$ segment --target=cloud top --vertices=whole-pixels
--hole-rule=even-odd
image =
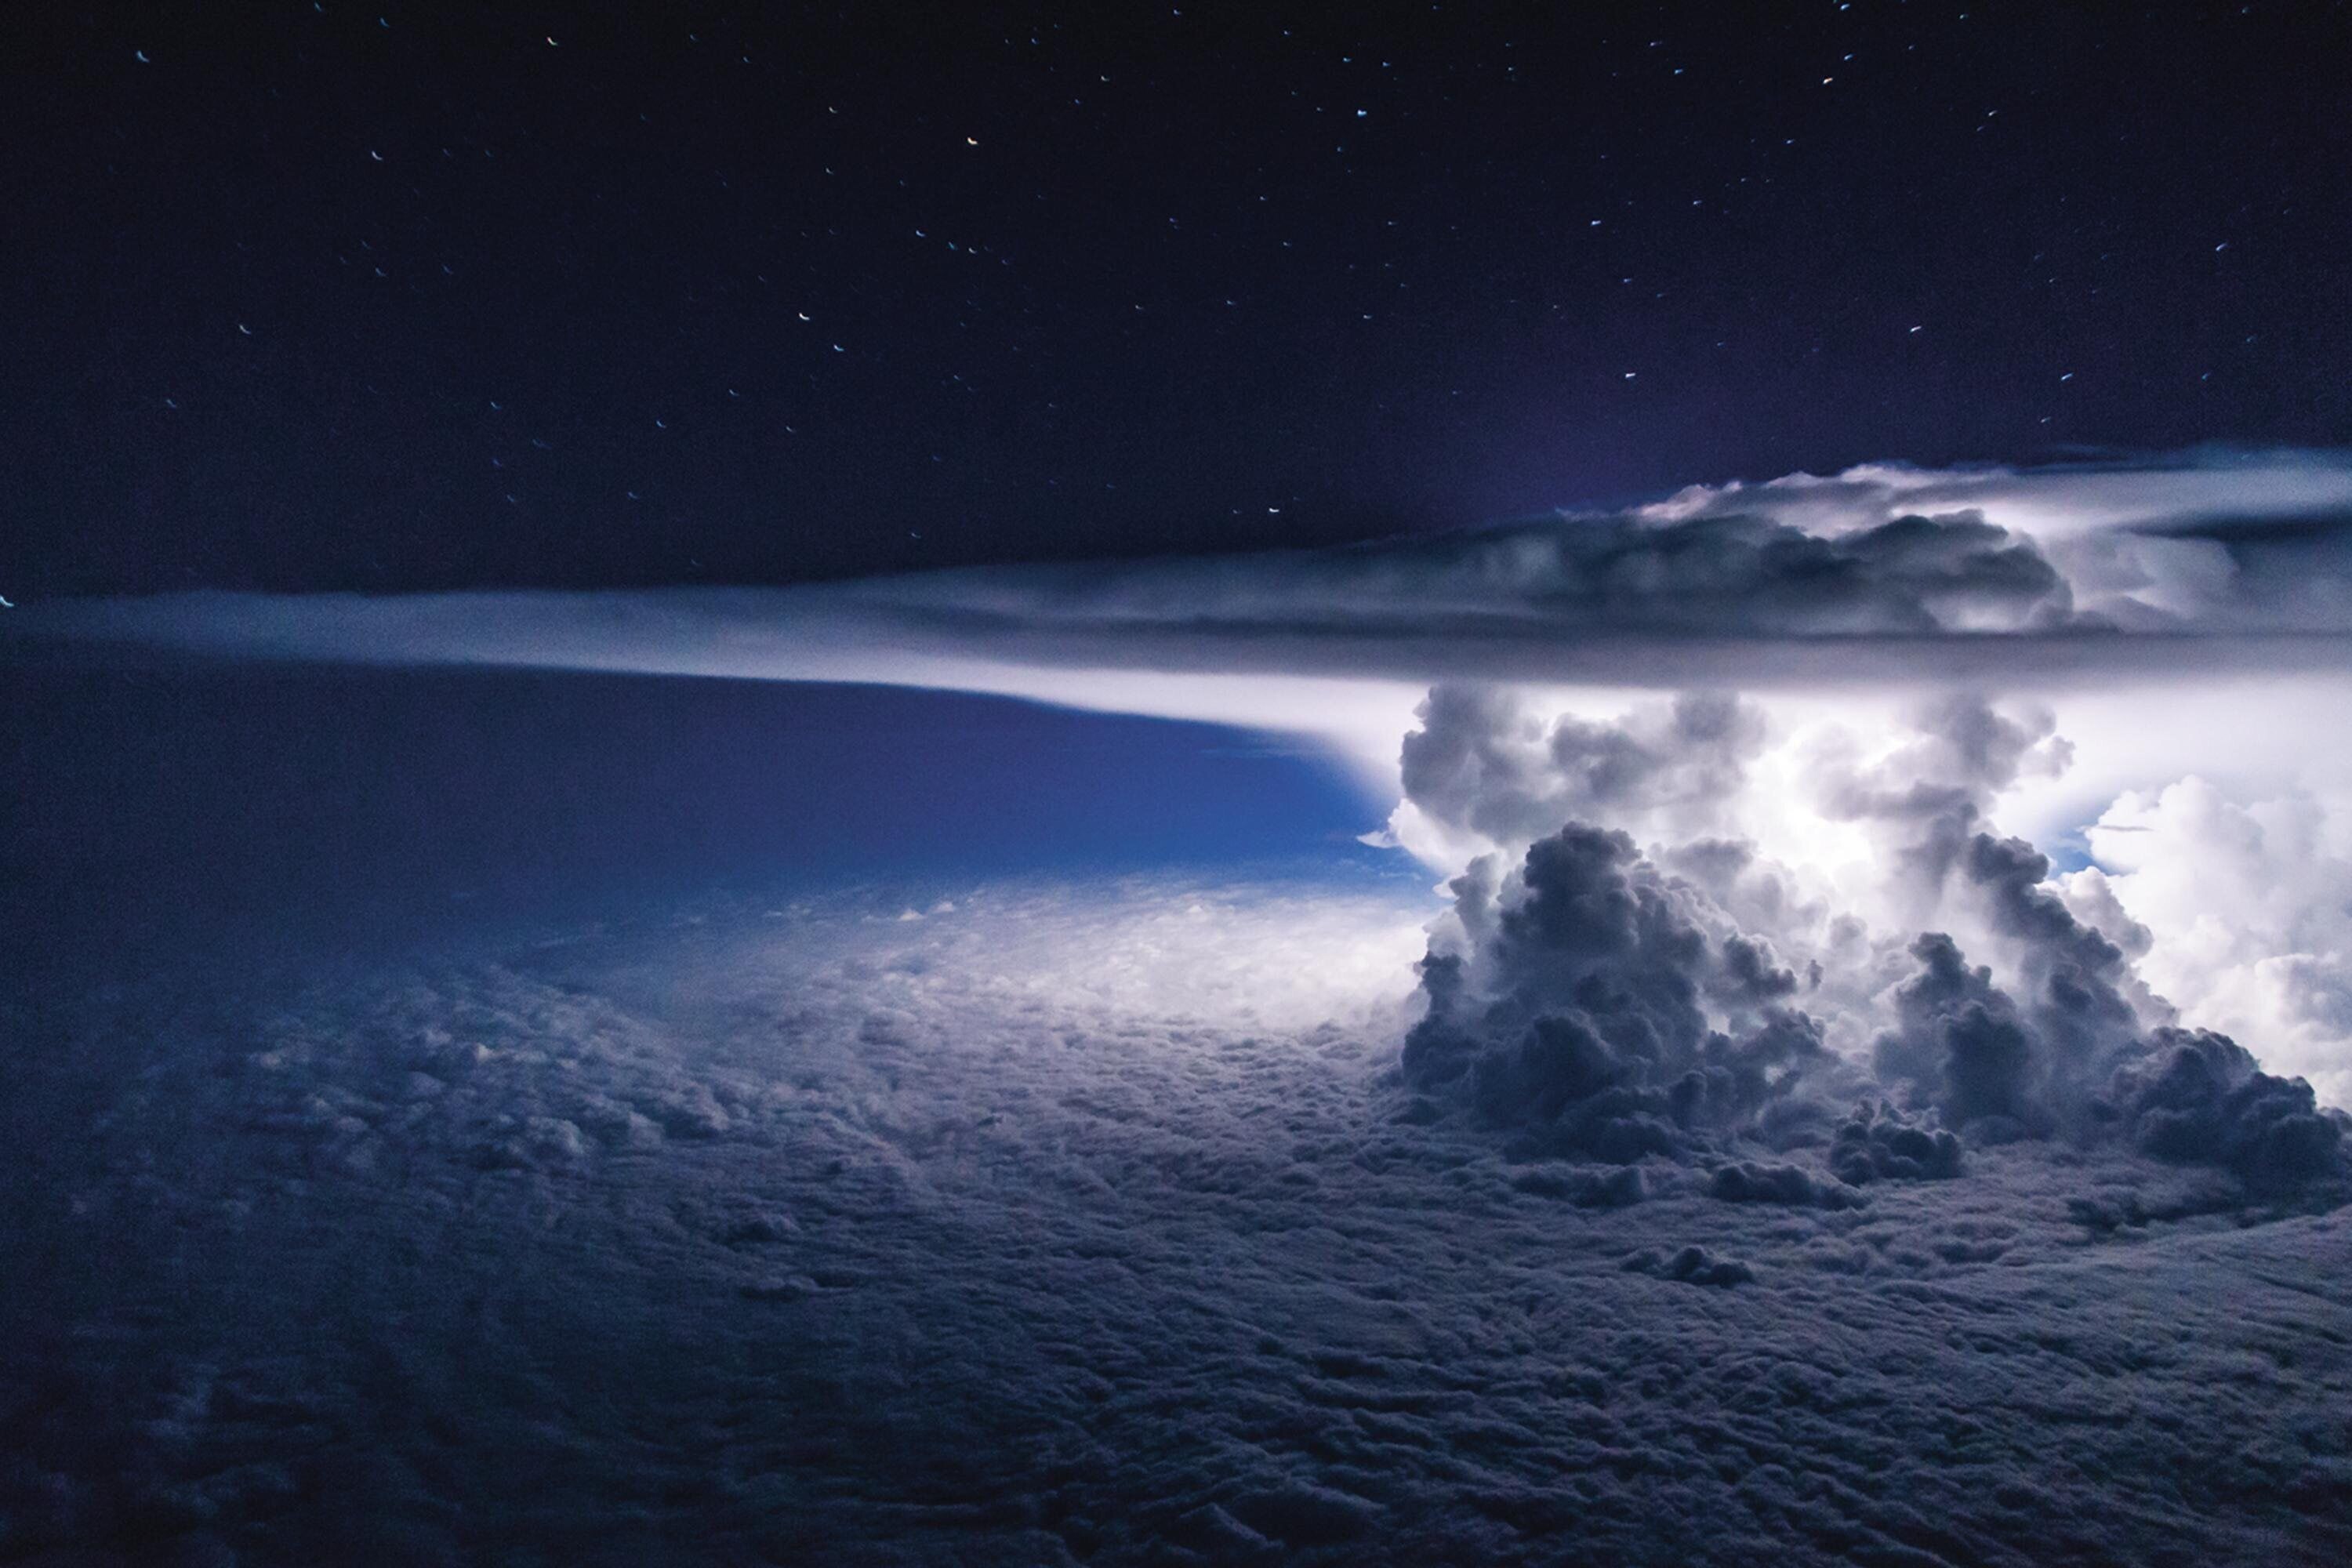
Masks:
[[[1889,465],[1685,490],[1654,504],[1305,552],[1078,565],[988,567],[787,589],[690,589],[584,594],[494,592],[389,597],[198,595],[27,606],[5,621],[12,637],[128,643],[247,656],[404,662],[461,662],[784,679],[854,679],[1003,690],[1004,667],[1276,672],[1417,679],[1467,676],[1674,686],[1735,677],[1743,683],[2082,676],[2177,668],[2342,667],[2352,647],[2352,468],[2342,455],[2292,452],[2095,467],[1928,470]]]

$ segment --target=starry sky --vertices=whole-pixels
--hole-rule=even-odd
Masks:
[[[212,587],[278,590],[787,584],[911,567],[1328,543],[1879,458],[2019,462],[2217,441],[2331,445],[2352,436],[2352,320],[2340,282],[2352,217],[2346,81],[2311,62],[2352,56],[2352,17],[2341,5],[2078,7],[1858,0],[1769,7],[1430,5],[1333,21],[1324,7],[466,7],[283,0],[244,6],[23,7],[0,76],[12,131],[3,292],[16,367],[0,420],[0,590],[13,597]]]

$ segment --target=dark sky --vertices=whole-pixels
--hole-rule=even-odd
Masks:
[[[2342,5],[2081,6],[1864,0],[1772,6],[1425,6],[1336,26],[1324,7],[639,7],[625,21],[550,6],[291,4],[10,7],[0,89],[8,134],[0,276],[11,366],[0,413],[0,594],[26,595],[208,585],[290,589],[775,582],[964,562],[1318,542],[1876,457],[2018,459],[2217,440],[2335,444],[2351,438],[2352,16]]]

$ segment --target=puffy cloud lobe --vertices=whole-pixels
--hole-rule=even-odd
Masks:
[[[2035,710],[2020,718],[2000,712],[1979,694],[1954,691],[1925,703],[1914,716],[1912,736],[1893,752],[1866,769],[1832,758],[1818,771],[1817,784],[1827,816],[1925,824],[1949,817],[1972,818],[2032,764],[2051,772],[2063,771],[2068,756],[2066,743],[2055,736],[2055,718],[2046,710]]]
[[[1876,1068],[1884,1079],[1919,1085],[1939,1108],[1962,1121],[1996,1118],[2048,1131],[2037,1092],[2042,1065],[2033,1041],[2007,995],[1993,985],[1989,967],[1970,968],[1948,934],[1924,933],[1911,948],[1922,970],[1894,993],[1899,1026],[1880,1037],[1874,1053]]]
[[[1993,982],[1988,966],[1970,967],[1948,934],[1927,932],[1912,945],[1921,969],[1893,994],[1899,1025],[1879,1038],[1876,1068],[1952,1122],[2000,1137],[2057,1132],[2088,1137],[2117,1120],[2142,1151],[2166,1159],[2219,1164],[2270,1185],[2336,1173],[2342,1114],[2319,1110],[2309,1083],[2262,1073],[2252,1055],[2224,1035],[2174,1027],[2169,1008],[2153,997],[2137,1008],[2128,993],[2139,988],[2124,952],[2074,915],[2049,882],[2047,859],[2018,842],[1979,835],[1970,844],[1963,865],[1969,880],[1988,893],[1997,929],[2021,944],[2022,1004]],[[2143,1010],[2163,1021],[2147,1028]]]
[[[1791,1164],[1766,1164],[1744,1161],[1718,1166],[1710,1179],[1707,1190],[1715,1197],[1730,1202],[1834,1209],[1852,1207],[1858,1200],[1852,1189],[1862,1184],[1858,1180],[1846,1185],[1822,1182],[1803,1167]]]
[[[2335,1172],[2348,1120],[2341,1113],[2319,1110],[2309,1084],[2261,1072],[2252,1056],[2229,1038],[2207,1031],[2168,1028],[2156,1032],[2148,1057],[2117,1070],[2115,1100],[2139,1150],[2164,1160],[2219,1163],[2264,1185],[2290,1184]]]
[[[1904,885],[1901,889],[1915,910],[1932,906],[1995,797],[2026,773],[2062,773],[2071,759],[2071,748],[2055,732],[2055,715],[2039,707],[2016,715],[2002,713],[1979,694],[1956,692],[1934,698],[1913,715],[1911,736],[1889,754],[1866,763],[1835,750],[1814,759],[1811,781],[1822,812],[1828,819],[1874,824],[1895,836],[1891,855]]]
[[[1875,526],[1906,515],[1973,515],[2035,539],[2069,582],[2078,604],[2116,627],[2155,631],[2218,626],[2309,630],[2343,626],[2352,616],[2352,465],[2342,453],[2206,451],[2167,458],[2060,465],[2022,470],[1990,466],[1937,471],[1902,464],[1864,464],[1833,476],[1792,475],[1760,484],[1697,485],[1638,510],[1658,521],[1753,515],[1813,531],[1841,531]]]
[[[1753,703],[1726,693],[1685,693],[1667,702],[1641,706],[1614,722],[1593,722],[1568,713],[1544,725],[1508,688],[1444,682],[1432,689],[1401,750],[1401,779],[1405,798],[1422,816],[1453,829],[1472,831],[1495,843],[1528,842],[1572,819],[1620,821],[1633,816],[1687,826],[1706,821],[1709,808],[1738,791],[1767,733],[1763,713]]]
[[[2126,950],[2076,913],[2041,852],[1980,826],[1991,798],[2029,766],[2060,766],[2064,753],[2047,714],[2005,715],[1977,698],[1949,698],[1921,712],[1917,735],[1872,762],[1830,757],[1816,773],[1827,811],[1887,826],[1902,884],[1916,905],[1964,915],[1999,963],[1974,963],[1950,931],[1926,930],[1907,943],[1908,972],[1886,970],[1887,944],[1852,917],[1824,921],[1800,902],[1749,900],[1742,908],[1783,917],[1773,930],[1745,927],[1725,901],[1757,866],[1753,847],[1706,837],[1645,855],[1627,832],[1576,820],[1528,844],[1517,865],[1490,854],[1454,881],[1454,905],[1421,964],[1425,1015],[1406,1037],[1405,1079],[1424,1096],[1447,1097],[1510,1134],[1521,1153],[1715,1164],[1709,1190],[1731,1202],[1818,1202],[1803,1169],[1738,1159],[1742,1144],[1827,1147],[1828,1168],[1845,1184],[1958,1174],[1962,1142],[2105,1136],[2118,1124],[2149,1153],[2221,1165],[2262,1184],[2307,1179],[2336,1171],[2336,1123],[2316,1110],[2308,1085],[2258,1073],[2250,1056],[2219,1035],[2189,1048],[2170,1007],[2138,980]],[[1737,704],[1713,700],[1639,710],[1616,729],[1575,720],[1544,731],[1509,698],[1441,688],[1423,709],[1424,731],[1407,744],[1407,776],[1432,804],[1483,832],[1503,834],[1561,800],[1640,817],[1639,792],[1591,788],[1580,760],[1608,758],[1610,779],[1669,775],[1693,752],[1717,795],[1738,790],[1743,765],[1708,748],[1738,727]],[[1824,1016],[1871,1040],[1867,1072],[1827,1047]],[[1831,1105],[1865,1101],[1832,1135]],[[2117,927],[2140,949],[2147,937],[2125,920]]]
[[[2083,1104],[2123,1062],[2145,1052],[2140,1015],[2126,992],[2137,989],[2122,950],[2075,917],[2048,883],[2048,859],[2018,840],[1972,835],[1959,857],[1961,874],[1982,894],[1995,931],[2012,940],[2025,1000],[2021,1005],[1994,983],[1989,966],[1969,967],[1958,944],[1944,931],[1923,933],[1910,948],[1921,969],[1893,993],[1897,1026],[1879,1038],[1874,1054],[1879,1073],[1890,1081],[1909,1080],[1957,1123],[1995,1121],[2000,1131],[2046,1133],[2080,1115]],[[2146,1005],[2167,1023],[2169,1010],[2150,997]]]
[[[2013,940],[2021,950],[2021,974],[2039,1025],[2060,1061],[2080,1079],[2103,1075],[2123,1056],[2137,1049],[2144,1011],[2159,1023],[2170,1022],[2171,1009],[2138,986],[2122,950],[2098,931],[2078,921],[2051,882],[2049,859],[2021,841],[1979,834],[1970,841],[1963,868],[1969,880],[1984,893],[1996,931]]]
[[[1979,835],[1962,862],[1969,879],[1988,894],[1997,929],[2021,944],[2022,1004],[1993,983],[1989,967],[1970,967],[1948,934],[1927,932],[1912,945],[1920,971],[1894,992],[1899,1025],[1879,1040],[1875,1065],[1884,1079],[1910,1085],[1916,1096],[1951,1121],[1997,1137],[2063,1131],[2087,1138],[2117,1122],[2140,1151],[2170,1161],[2220,1164],[2262,1185],[2289,1184],[2338,1173],[2344,1116],[2319,1109],[2309,1083],[2262,1072],[2251,1053],[2224,1035],[2173,1026],[2168,1007],[2153,999],[2137,1008],[2126,993],[2137,987],[2123,951],[2076,918],[2051,885],[2046,859],[2021,843]],[[2164,1021],[2145,1028],[2143,1009]]]
[[[1486,1120],[1519,1128],[1539,1147],[1609,1160],[1685,1156],[1735,1126],[1757,1127],[1768,1107],[1801,1124],[1802,1109],[1779,1105],[1809,1068],[1832,1064],[1811,1017],[1784,1005],[1798,983],[1757,938],[1702,929],[1725,923],[1692,886],[1661,873],[1622,833],[1573,824],[1529,847],[1522,865],[1496,882],[1491,860],[1457,880],[1456,912],[1474,947],[1468,954],[1434,952],[1421,965],[1428,1012],[1408,1035],[1402,1059],[1407,1080],[1423,1091],[1460,1089]]]
[[[1919,1180],[1948,1178],[1960,1174],[1963,1154],[1960,1138],[1944,1127],[1912,1121],[1882,1100],[1875,1108],[1865,1102],[1838,1126],[1830,1152],[1830,1165],[1840,1180],[1857,1187],[1880,1179]]]

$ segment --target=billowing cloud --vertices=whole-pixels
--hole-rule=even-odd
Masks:
[[[1593,723],[1565,714],[1545,726],[1521,711],[1508,689],[1448,685],[1434,689],[1421,711],[1419,727],[1402,743],[1403,791],[1426,817],[1474,830],[1497,841],[1535,837],[1576,816],[1687,813],[1694,823],[1739,784],[1741,763],[1761,745],[1764,727],[1761,713],[1735,697],[1687,693],[1666,704],[1643,706],[1616,723]]]
[[[1801,984],[1762,939],[1738,931],[1691,885],[1661,873],[1624,834],[1573,824],[1529,847],[1522,865],[1507,871],[1486,858],[1455,881],[1454,930],[1443,934],[1421,966],[1428,1010],[1406,1040],[1402,1059],[1406,1079],[1423,1092],[1460,1091],[1486,1120],[1527,1130],[1548,1151],[1627,1163],[1650,1154],[1679,1156],[1720,1131],[1826,1123],[1832,1103],[1822,1100],[1854,1080],[1837,1070],[1812,1019],[1793,1005]]]
[[[2294,455],[2149,466],[1933,473],[1890,467],[1686,492],[1648,508],[1252,560],[986,570],[809,589],[282,600],[216,595],[13,611],[11,641],[93,640],[213,655],[470,663],[946,686],[1349,736],[1391,764],[1403,798],[1386,832],[1449,876],[1442,910],[1418,888],[967,887],[699,908],[676,925],[463,938],[381,971],[340,961],[263,1003],[245,975],[157,975],[19,1012],[0,1158],[29,1269],[0,1272],[0,1542],[37,1557],[405,1555],[458,1562],[541,1544],[631,1558],[1104,1562],[2129,1560],[2328,1555],[2345,1536],[2340,1302],[2313,1287],[2352,1268],[2343,1119],[2298,1074],[2345,1070],[2352,858],[2334,736],[2347,633],[2343,462]]]
[[[1615,726],[1569,717],[1546,729],[1505,693],[1438,688],[1404,747],[1405,786],[1421,820],[1452,824],[1496,845],[1452,882],[1453,906],[1420,966],[1426,1012],[1403,1046],[1408,1084],[1515,1135],[1520,1147],[1578,1159],[1709,1163],[1722,1196],[1811,1198],[1803,1167],[1745,1164],[1748,1150],[1822,1150],[1827,1171],[1852,1184],[1899,1174],[1955,1174],[1960,1142],[2123,1139],[2158,1157],[2222,1165],[2260,1184],[2335,1173],[2344,1119],[2320,1110],[2306,1082],[2270,1076],[2226,1036],[2188,1030],[2132,965],[2152,940],[2112,896],[2095,910],[2122,933],[2113,941],[2071,903],[2042,853],[1990,827],[1995,799],[2031,765],[2063,771],[2068,752],[2046,710],[2003,711],[1980,699],[1939,697],[1914,713],[1912,731],[1864,755],[1842,734],[1795,744],[1820,817],[1877,834],[1874,885],[1840,887],[1736,837],[1748,769],[1769,744],[1764,719],[1720,697],[1633,707]],[[1855,1101],[1888,1101],[1885,1116],[1837,1120]],[[1696,800],[1709,806],[1692,830],[1673,819]],[[1619,823],[1666,837],[1644,848]]]
[[[2096,816],[2085,836],[2096,863],[2062,879],[2069,903],[2105,929],[2129,928],[2138,970],[2195,1022],[2260,1044],[2263,1058],[2284,1070],[2309,1076],[2336,1104],[2352,1100],[2352,811],[2339,787],[2286,784],[2274,794],[2232,796],[2200,772],[2155,788],[2126,791]]]

